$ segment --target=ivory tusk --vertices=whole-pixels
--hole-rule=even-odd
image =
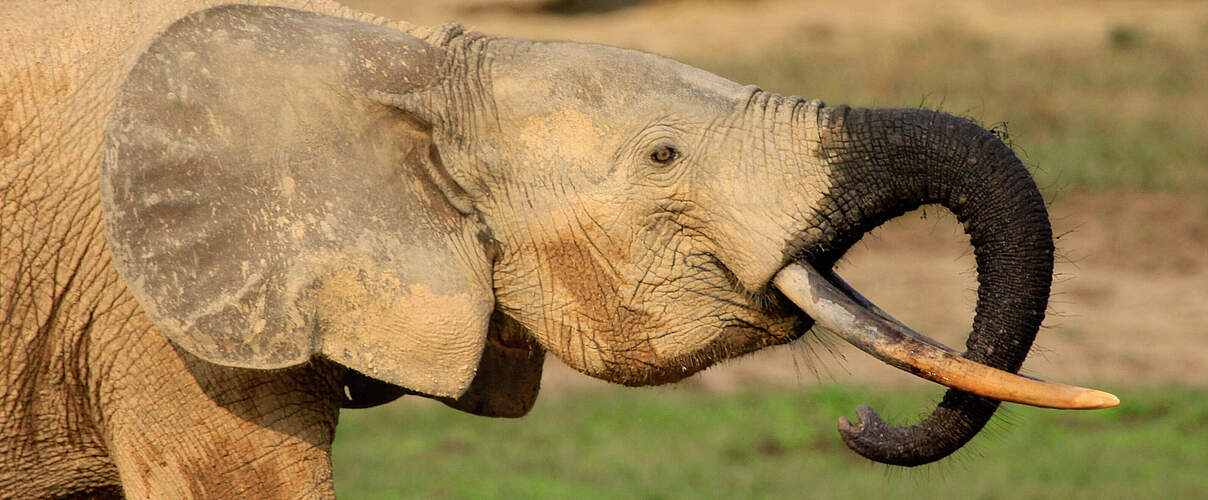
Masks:
[[[833,280],[848,293],[843,292],[812,267],[794,263],[787,266],[778,273],[773,282],[780,291],[820,325],[833,331],[853,345],[892,366],[946,386],[989,398],[1041,407],[1063,409],[1094,409],[1114,407],[1120,403],[1118,397],[1105,392],[1030,378],[977,363],[962,356],[956,351],[910,329],[861,296],[835,275]]]

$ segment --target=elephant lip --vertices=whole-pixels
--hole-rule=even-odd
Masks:
[[[831,271],[820,272],[808,264],[792,263],[782,269],[773,280],[773,285],[816,323],[832,331],[853,345],[892,366],[940,384],[989,398],[1043,407],[1065,409],[1092,409],[1113,407],[1119,404],[1119,399],[1105,392],[1039,380],[983,365],[964,357],[958,352],[907,327],[858,293]]]

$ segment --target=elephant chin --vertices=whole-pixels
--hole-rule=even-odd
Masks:
[[[810,317],[800,314],[788,299],[781,298],[782,303],[775,308],[778,318],[776,326],[769,328],[758,327],[749,323],[726,325],[713,340],[698,349],[686,354],[654,360],[647,359],[640,362],[641,370],[632,369],[632,360],[618,358],[603,364],[601,369],[580,370],[592,377],[631,387],[654,386],[678,382],[716,364],[718,360],[736,358],[772,346],[787,344],[804,336],[815,323]]]
[[[966,358],[952,348],[912,330],[869,301],[832,272],[820,272],[807,264],[793,263],[781,270],[774,279],[775,286],[807,315],[848,342],[885,363],[917,376],[956,389],[997,400],[1055,409],[1096,409],[1117,406],[1120,400],[1113,395],[1100,391],[1030,378],[981,364]],[[840,426],[853,427],[844,418]]]

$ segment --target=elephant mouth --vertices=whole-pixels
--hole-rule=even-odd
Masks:
[[[857,292],[831,270],[821,271],[805,262],[793,262],[781,269],[772,280],[772,285],[817,324],[829,329],[851,344],[885,363],[907,372],[952,388],[993,399],[1049,408],[1066,409],[1095,409],[1112,407],[1120,404],[1118,398],[1106,392],[1040,380],[987,366],[968,359],[959,352],[904,325]]]

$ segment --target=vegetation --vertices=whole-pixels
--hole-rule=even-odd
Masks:
[[[902,423],[923,412],[939,395],[823,386],[789,390],[758,389],[724,396],[676,389],[611,390],[565,395],[540,402],[531,414],[520,420],[487,419],[463,414],[434,403],[399,402],[376,409],[344,412],[335,444],[337,493],[347,498],[892,498],[1205,498],[1208,488],[1203,475],[1208,466],[1208,389],[1166,389],[1122,393],[1124,405],[1111,411],[1062,412],[1010,405],[969,447],[943,462],[915,469],[898,469],[871,463],[846,450],[833,426],[837,415],[853,416],[854,406],[867,402],[892,421]]]

